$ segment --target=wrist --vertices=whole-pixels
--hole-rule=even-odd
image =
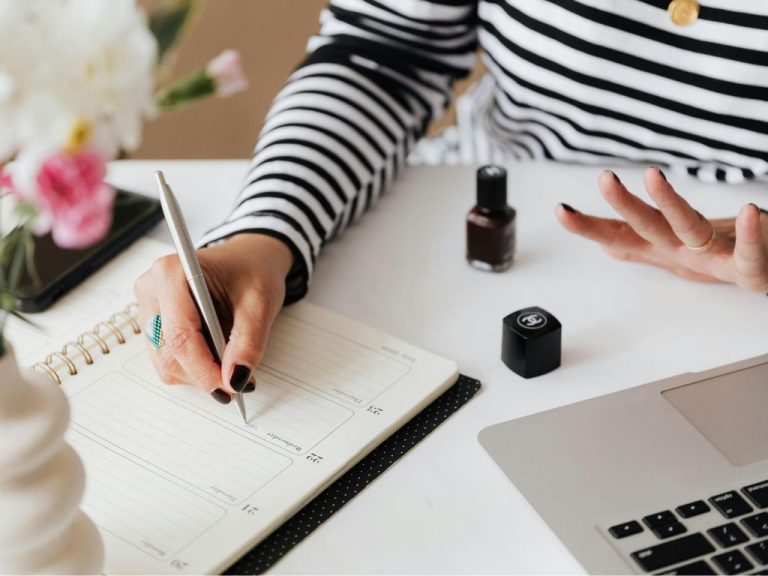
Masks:
[[[284,280],[292,268],[294,257],[290,247],[284,242],[277,238],[265,234],[253,233],[241,233],[228,238],[225,242],[215,247],[225,250],[242,264],[246,270],[253,268],[258,272],[269,270]]]

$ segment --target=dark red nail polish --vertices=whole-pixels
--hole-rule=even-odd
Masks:
[[[668,182],[668,180],[665,174],[660,168],[656,167],[656,169],[659,174],[664,180],[666,182]]]
[[[612,171],[610,171],[610,172],[613,177],[615,181],[618,185],[622,185],[622,183],[619,177]]]
[[[254,382],[249,382],[243,389],[243,393],[249,393],[255,391],[256,386]]]
[[[577,210],[576,210],[571,206],[570,205],[565,203],[561,203],[561,205],[563,208],[565,210],[570,213],[577,213]]]
[[[230,379],[230,386],[237,392],[242,392],[245,387],[246,386],[251,375],[251,368],[238,364],[233,369]]]
[[[505,270],[511,266],[514,258],[516,237],[516,211],[507,204],[507,172],[502,166],[488,165],[478,169],[476,176],[476,204],[468,214],[466,220],[466,258],[471,265],[482,270],[498,272]]]
[[[216,389],[211,392],[211,396],[218,402],[222,404],[228,404],[231,400],[231,396],[225,391],[221,389]]]

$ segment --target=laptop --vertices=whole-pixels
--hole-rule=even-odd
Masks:
[[[478,434],[483,447],[590,574],[654,573],[659,574],[707,574],[768,573],[768,354],[701,373],[683,375],[492,426]]]

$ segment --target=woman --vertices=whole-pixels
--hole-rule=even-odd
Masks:
[[[224,324],[232,329],[221,368],[214,361],[200,332],[200,323],[176,257],[161,258],[134,287],[144,321],[161,313],[167,344],[151,355],[164,382],[194,382],[224,404],[246,387],[266,345],[271,325],[282,305],[304,297],[315,260],[325,244],[363,214],[389,186],[430,121],[439,116],[449,100],[454,80],[470,73],[479,43],[488,74],[471,94],[460,130],[472,135],[461,142],[476,149],[474,160],[509,162],[517,158],[540,158],[604,165],[636,162],[707,180],[734,183],[768,177],[768,3],[739,0],[673,0],[489,0],[332,0],[323,15],[321,33],[309,41],[309,54],[274,101],[253,156],[236,208],[225,222],[204,237],[199,255]],[[555,215],[566,229],[599,243],[615,257],[657,265],[694,280],[733,282],[749,290],[768,291],[768,227],[757,206],[745,205],[736,218],[708,221],[677,194],[660,169],[648,168],[643,183],[656,208],[634,196],[611,171],[599,174],[599,191],[623,219],[613,220],[588,216],[560,203]]]

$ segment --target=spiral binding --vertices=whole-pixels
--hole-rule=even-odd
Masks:
[[[45,373],[55,382],[60,385],[62,381],[61,375],[57,372],[57,367],[65,367],[70,376],[78,374],[78,367],[73,358],[75,352],[79,353],[86,365],[94,365],[95,359],[92,353],[88,348],[87,341],[94,343],[104,356],[112,351],[107,339],[111,335],[117,344],[122,345],[127,341],[123,330],[129,327],[133,334],[141,334],[141,328],[136,318],[138,307],[136,303],[132,303],[123,310],[112,314],[108,320],[100,322],[94,326],[92,330],[82,333],[76,340],[67,342],[61,350],[48,354],[45,360],[36,363],[32,366],[32,370],[39,370]]]

